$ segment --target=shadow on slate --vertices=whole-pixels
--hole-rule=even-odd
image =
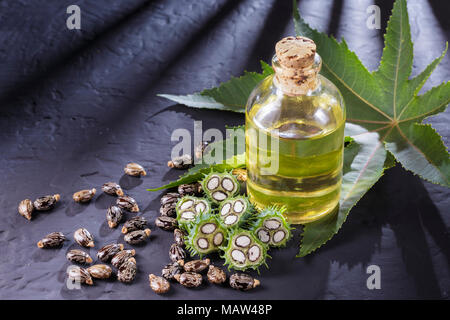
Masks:
[[[2,93],[0,99],[1,109],[2,113],[8,111],[8,107],[17,107],[12,103],[22,96],[31,96],[34,90],[42,86],[42,79],[48,79],[54,77],[69,67],[87,51],[92,50],[94,47],[98,47],[98,42],[115,34],[139,13],[153,3],[159,1],[151,0],[143,1],[133,9],[123,14],[123,16],[108,23],[96,25],[94,25],[95,29],[91,31],[93,36],[85,36],[81,38],[81,42],[70,51],[65,53],[60,51],[66,44],[58,44],[54,46],[58,51],[57,59],[53,58],[43,63],[42,69],[28,76],[26,81],[15,85],[11,90]],[[44,58],[50,54],[46,50]],[[83,30],[81,35],[86,35]]]
[[[450,35],[450,20],[448,16],[449,16],[450,10],[450,4],[448,1],[444,1],[428,0],[428,2],[430,5],[432,9],[435,16],[439,22],[441,26],[445,31],[447,36],[448,39]]]
[[[270,64],[276,42],[280,40],[286,27],[292,19],[292,0],[274,0],[270,11],[265,20],[264,25],[260,32],[246,64],[246,70],[251,71],[260,72],[261,67],[260,62],[262,60]]]
[[[339,27],[340,22],[342,13],[343,1],[344,0],[334,0],[333,2],[333,6],[332,6],[330,19],[327,30],[328,35],[332,35],[332,36],[336,37],[337,31]]]
[[[379,31],[379,40],[382,45],[383,48],[384,46],[384,34],[386,33],[387,25],[388,22],[392,13],[393,5],[395,1],[393,0],[375,0],[374,3],[376,5],[380,8],[381,24],[381,28]]]
[[[229,14],[235,10],[240,1],[233,0],[229,0],[216,14],[212,15],[202,27],[197,31],[190,35],[185,44],[176,51],[167,61],[163,63],[159,70],[153,70],[146,74],[151,74],[150,78],[145,78],[141,79],[131,75],[134,84],[132,92],[126,94],[133,97],[133,108],[140,104],[139,103],[149,91],[152,86],[163,78],[169,70],[177,67],[177,61],[192,52],[195,47],[201,39],[207,36],[209,30],[213,30],[222,20],[226,19]],[[116,101],[114,109],[110,109],[107,115],[100,119],[100,126],[108,127],[114,125],[115,129],[119,131],[128,123],[126,119],[134,113],[126,111],[130,109],[130,100],[123,100],[122,102]],[[91,150],[95,150],[106,144],[109,138],[106,134],[101,136],[96,135],[97,128],[88,129],[91,136],[96,136],[96,139],[92,139],[89,144],[86,144],[74,150],[74,154],[81,154],[89,152]],[[151,49],[147,53],[151,55]],[[103,57],[97,57],[100,61]],[[140,23],[146,23],[145,20]]]
[[[426,220],[439,216],[438,210],[431,200],[420,178],[416,177],[397,166],[387,181],[387,185],[384,189],[386,199],[391,199],[388,204],[391,209],[387,218],[387,222],[394,232],[398,244],[401,249],[403,260],[406,266],[406,270],[414,280],[418,295],[422,298],[440,298],[441,295],[439,286],[433,266],[429,246],[426,240],[426,235],[422,221],[425,216],[430,214]],[[434,223],[427,226],[428,231],[432,237],[442,239],[440,233],[446,226],[440,224],[441,219],[437,219]],[[448,251],[448,239],[447,241],[447,249],[443,252],[449,260]],[[395,198],[388,196],[395,193]]]
[[[407,172],[398,165],[394,168],[389,169],[379,182],[366,194],[352,211],[339,233],[325,246],[320,250],[332,260],[350,268],[361,263],[365,268],[369,263],[375,251],[381,247],[382,228],[389,225],[394,232],[395,238],[402,253],[402,258],[408,273],[412,278],[417,291],[417,295],[422,298],[442,298],[431,258],[430,250],[426,240],[424,226],[441,249],[449,262],[450,258],[448,235],[445,231],[446,227],[439,215],[439,212],[432,202],[420,179]],[[411,186],[405,189],[405,185]]]

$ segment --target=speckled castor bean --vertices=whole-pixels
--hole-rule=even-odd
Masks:
[[[80,245],[84,247],[94,247],[94,239],[93,237],[87,229],[83,228],[80,228],[74,232],[74,238],[76,242]]]
[[[90,256],[89,254],[84,251],[76,249],[68,251],[66,255],[66,256],[69,261],[78,263],[83,264],[89,264],[93,262],[93,260]]]
[[[130,258],[122,264],[119,268],[118,275],[117,273],[118,280],[125,283],[129,283],[133,281],[136,275],[137,270],[136,261],[134,258]]]
[[[66,238],[63,233],[59,232],[54,232],[47,235],[36,244],[40,248],[52,248],[61,246],[66,239]]]
[[[103,183],[102,190],[103,192],[110,195],[121,196],[125,195],[124,194],[122,189],[120,185],[114,182],[108,182],[104,184]]]
[[[91,276],[87,270],[78,266],[70,266],[68,269],[67,274],[69,278],[73,281],[84,284],[93,285],[93,281]]]
[[[46,211],[52,209],[55,205],[60,199],[60,195],[58,194],[54,194],[56,195],[49,195],[36,199],[33,203],[34,208],[39,211]]]
[[[140,216],[136,216],[127,221],[126,221],[121,230],[122,233],[125,234],[129,232],[135,231],[138,230],[144,230],[147,225],[147,221],[144,217]]]
[[[93,189],[87,190],[82,190],[77,192],[73,194],[73,200],[76,202],[81,203],[85,203],[90,202],[96,193],[96,189],[94,187]]]
[[[232,174],[235,176],[238,181],[242,182],[246,182],[247,180],[247,171],[246,169],[238,168],[232,170]]]
[[[22,200],[19,204],[18,209],[19,214],[28,220],[31,220],[33,211],[34,211],[34,207],[32,201],[28,199],[24,199],[26,200]]]
[[[202,277],[200,274],[192,272],[183,272],[185,273],[175,275],[175,279],[181,284],[186,287],[191,288],[197,287],[201,285],[202,281]]]
[[[116,228],[122,219],[123,217],[123,213],[121,208],[117,206],[110,206],[107,211],[106,216],[107,221],[110,228]]]
[[[185,263],[184,266],[184,270],[187,272],[191,272],[200,273],[206,269],[210,264],[210,259],[205,259],[203,260],[193,260]]]
[[[260,285],[260,281],[246,274],[240,273],[236,273],[232,275],[231,274],[229,281],[230,286],[234,289],[238,290],[245,291],[252,289]]]
[[[169,257],[171,261],[175,262],[180,260],[184,260],[186,258],[186,254],[183,248],[175,243],[173,243],[170,248],[169,253]]]
[[[192,164],[193,163],[192,158],[189,154],[184,154],[184,155],[177,157],[174,158],[167,163],[168,167],[172,168],[181,169],[185,169],[189,168]]]
[[[140,165],[136,163],[130,163],[126,165],[124,169],[125,174],[136,177],[145,176],[147,174],[144,168]]]
[[[176,204],[179,199],[180,197],[181,199],[181,195],[177,193],[173,193],[173,192],[171,193],[167,193],[161,197],[160,201],[161,205],[169,204],[170,203],[174,203]]]
[[[177,220],[171,217],[161,216],[162,217],[158,217],[155,221],[155,225],[160,228],[166,231],[170,231],[174,230],[177,226]]]
[[[174,239],[175,243],[182,247],[185,245],[185,238],[186,234],[180,229],[175,229],[174,232]]]
[[[123,244],[112,243],[104,246],[98,251],[97,256],[102,262],[107,262],[111,259],[118,253],[123,250],[124,246]]]
[[[154,292],[158,294],[162,294],[167,293],[170,289],[170,284],[165,278],[157,276],[153,274],[149,274],[149,283],[151,288]]]
[[[111,263],[114,267],[118,268],[131,257],[135,256],[135,250],[133,249],[128,249],[130,250],[125,250],[121,251],[114,255],[115,256],[111,259]]]
[[[183,184],[179,186],[178,187],[178,192],[181,196],[190,195],[196,195],[200,193],[201,193],[202,188],[200,183],[194,183],[190,184]]]
[[[134,245],[142,243],[150,236],[151,232],[151,230],[147,228],[148,229],[143,230],[139,230],[133,231],[124,235],[124,240],[128,243]]]
[[[111,267],[108,266],[103,264],[97,264],[87,268],[88,273],[94,278],[101,279],[106,279],[110,277],[112,273],[112,271]]]
[[[121,196],[117,198],[116,204],[121,208],[127,210],[131,212],[139,212],[139,208],[137,203],[136,200],[129,196]]]
[[[198,160],[202,159],[203,155],[203,154],[205,150],[209,144],[210,143],[206,141],[202,141],[202,142],[196,145],[194,149],[194,155],[197,160]]]
[[[161,216],[174,217],[176,216],[176,203],[167,203],[163,205],[162,204],[159,211]]]
[[[227,277],[225,272],[221,269],[213,265],[210,265],[209,268],[207,275],[207,278],[210,283],[219,284],[221,284],[225,282]]]
[[[162,273],[161,271],[163,277],[168,280],[174,280],[175,275],[180,274],[184,272],[183,268],[184,262],[184,260],[179,260],[179,261],[168,264],[162,269]]]

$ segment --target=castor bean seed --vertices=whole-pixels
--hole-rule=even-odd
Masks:
[[[165,216],[161,216],[157,218],[156,217],[155,224],[156,226],[166,231],[171,231],[175,229],[177,225],[177,222],[175,218]]]
[[[68,269],[67,274],[70,280],[83,284],[93,285],[93,281],[91,276],[87,270],[78,266],[70,266]]]
[[[118,268],[131,257],[135,256],[135,250],[133,249],[129,250],[124,250],[119,252],[115,254],[111,261],[111,263],[114,267]]]
[[[135,244],[139,244],[143,242],[150,236],[151,232],[151,230],[147,228],[148,229],[143,230],[139,230],[133,231],[129,233],[125,234],[124,239],[127,243],[135,245]]]
[[[117,276],[119,281],[126,283],[133,281],[136,275],[137,270],[136,261],[134,258],[130,258],[122,264],[119,268]]]
[[[140,165],[136,163],[128,163],[124,169],[125,174],[129,175],[130,176],[140,177],[141,176],[146,176],[147,173],[146,172],[144,168]]]
[[[183,272],[185,273],[175,275],[174,278],[181,284],[186,287],[191,288],[200,286],[202,282],[202,277],[200,274],[192,272]]]
[[[231,274],[229,281],[230,286],[235,289],[238,290],[246,291],[254,288],[260,285],[260,281],[246,274],[240,273],[236,273],[232,275]]]
[[[20,215],[29,220],[31,220],[33,211],[34,211],[34,207],[32,201],[28,199],[25,199],[20,202],[18,207],[18,211]]]
[[[52,209],[55,205],[60,199],[60,195],[58,194],[54,194],[56,195],[49,195],[36,199],[33,203],[35,209],[39,211],[46,211]]]
[[[164,278],[168,280],[173,280],[175,276],[175,275],[180,274],[184,272],[183,268],[184,264],[184,260],[181,260],[168,264],[163,268],[161,273]]]
[[[97,256],[100,260],[104,262],[108,262],[111,259],[118,253],[123,250],[124,246],[123,244],[112,243],[104,246],[98,251]]]
[[[99,279],[106,279],[110,277],[112,273],[112,271],[111,267],[108,266],[103,264],[99,264],[91,266],[90,267],[86,269],[91,276],[91,277]]]
[[[210,264],[210,259],[206,258],[208,259],[200,260],[193,260],[185,263],[184,266],[184,270],[187,272],[191,272],[200,273],[206,269]]]
[[[110,228],[114,228],[118,226],[123,217],[123,213],[121,208],[117,206],[110,206],[107,211],[106,216],[107,221]]]
[[[201,184],[199,183],[193,183],[191,184],[182,184],[179,186],[178,187],[178,192],[181,196],[190,195],[195,195],[201,193]]]
[[[84,247],[94,247],[94,239],[93,237],[87,229],[83,228],[78,228],[74,233],[74,238],[76,242],[80,245]]]
[[[202,141],[202,142],[196,145],[194,149],[194,155],[196,159],[202,159],[203,155],[204,152],[206,148],[209,144],[210,143],[206,141]]]
[[[241,182],[246,182],[247,180],[247,169],[237,168],[232,170],[232,174],[236,177],[237,180]]]
[[[147,220],[144,217],[140,216],[136,216],[125,222],[125,223],[121,230],[122,233],[125,234],[133,231],[146,229],[145,228],[147,224]]]
[[[47,235],[36,244],[40,248],[53,248],[62,245],[66,238],[63,233],[59,232],[54,232]]]
[[[210,265],[207,274],[207,278],[210,283],[219,284],[221,284],[225,282],[227,277],[225,272],[221,269],[213,265]]]
[[[182,247],[184,246],[185,242],[185,236],[186,236],[185,232],[180,229],[175,229],[174,232],[174,239],[175,243]]]
[[[182,260],[186,258],[186,254],[183,248],[177,244],[175,243],[173,243],[170,248],[169,253],[169,257],[171,261],[175,262],[179,260]]]
[[[177,157],[174,158],[167,163],[168,167],[172,168],[181,169],[185,169],[192,165],[192,157],[188,154],[184,154],[184,155]]]
[[[122,189],[120,185],[114,182],[108,182],[104,184],[103,183],[102,190],[103,192],[110,195],[119,196],[123,196],[124,194]]]
[[[136,200],[131,197],[127,196],[120,196],[122,197],[118,197],[116,203],[120,208],[133,212],[139,212],[139,208],[137,203]]]
[[[94,187],[93,189],[87,190],[82,190],[77,192],[73,194],[73,200],[76,202],[81,203],[85,203],[90,202],[96,193],[96,189]]]
[[[74,250],[70,250],[66,255],[67,259],[72,262],[76,262],[82,264],[89,264],[93,262],[93,260],[88,253],[85,252],[81,250],[75,249]]]
[[[164,205],[170,203],[174,203],[176,204],[179,199],[180,197],[181,199],[181,195],[177,193],[167,193],[161,197],[160,201],[161,205]]]
[[[170,284],[165,278],[157,276],[153,274],[149,274],[149,283],[151,288],[155,293],[159,294],[163,294],[168,292],[170,288]]]

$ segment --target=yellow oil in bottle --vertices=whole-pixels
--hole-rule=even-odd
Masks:
[[[286,216],[292,224],[307,223],[318,219],[332,212],[339,204],[342,176],[345,111],[342,98],[338,90],[328,79],[316,74],[317,87],[306,94],[293,95],[284,93],[274,76],[269,76],[255,89],[248,102],[246,112],[246,163],[248,175],[247,184],[247,191],[251,201],[260,208],[275,204],[287,206]],[[275,57],[273,62],[276,71],[277,62]]]

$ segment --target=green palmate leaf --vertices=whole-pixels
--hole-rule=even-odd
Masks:
[[[322,73],[339,87],[344,97],[348,116],[347,121],[359,124],[371,132],[378,132],[381,140],[389,152],[386,166],[390,168],[397,160],[405,168],[433,183],[450,186],[450,158],[441,138],[431,127],[420,125],[423,119],[445,110],[450,101],[450,83],[446,82],[422,95],[417,94],[434,69],[446,54],[447,46],[441,56],[436,59],[421,73],[413,79],[409,79],[412,67],[413,53],[407,9],[405,0],[396,0],[385,37],[385,46],[379,69],[372,73],[367,70],[355,54],[349,50],[345,40],[340,43],[325,34],[310,28],[300,16],[294,0],[294,21],[297,34],[307,36],[315,41],[323,62]]]
[[[346,135],[351,137],[353,140],[345,149],[344,155],[343,178],[341,195],[339,207],[335,213],[323,219],[305,225],[303,230],[301,247],[298,256],[302,257],[312,252],[321,246],[337,233],[346,219],[350,211],[362,197],[375,183],[382,176],[384,169],[384,161],[386,158],[386,152],[381,141],[378,133],[374,132],[369,132],[361,126],[353,124],[346,124]]]
[[[205,90],[199,93],[184,95],[158,94],[158,96],[163,97],[178,103],[197,108],[202,108],[215,109],[239,112],[243,112],[248,98],[250,94],[257,84],[267,76],[274,72],[271,66],[262,61],[261,62],[263,73],[247,72],[242,76],[238,78],[233,78],[226,82],[222,83],[219,87]]]

